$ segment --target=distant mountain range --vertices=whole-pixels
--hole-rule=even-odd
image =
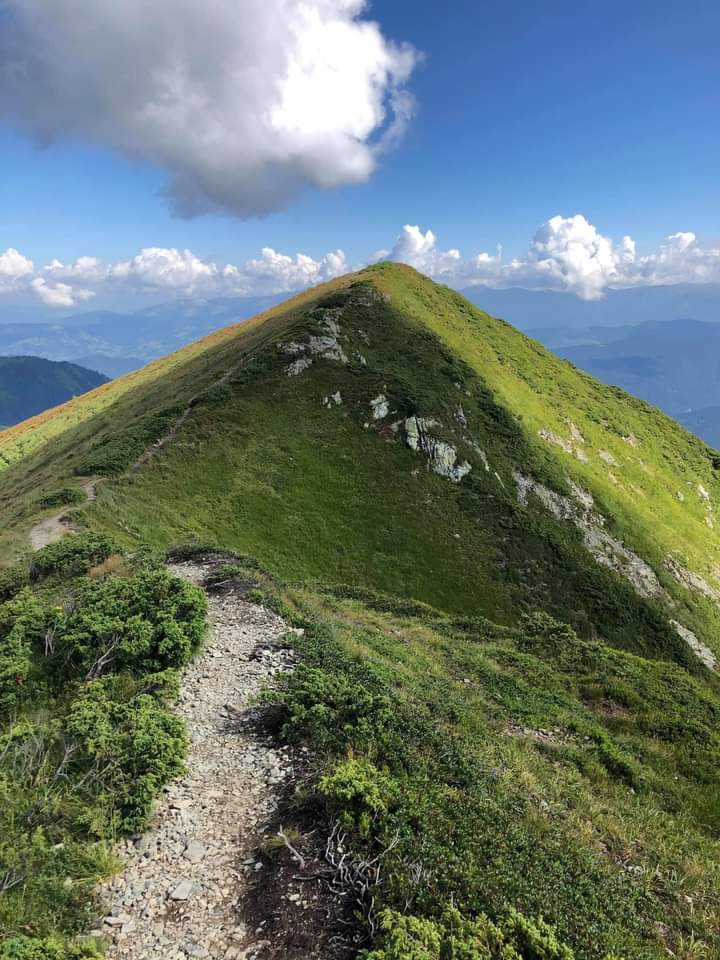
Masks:
[[[35,357],[16,356],[12,357],[0,357],[0,426],[11,426],[107,382],[107,377],[102,374],[68,362],[55,362]]]
[[[96,369],[112,378],[138,368],[151,360],[173,351],[221,327],[251,317],[283,299],[279,297],[185,299],[149,307],[131,314],[108,311],[98,311],[75,314],[56,320],[28,322],[29,313],[23,313],[21,322],[16,322],[8,311],[0,317],[0,355],[31,355],[53,360],[66,360]]]
[[[672,285],[640,287],[608,291],[601,300],[584,301],[569,293],[516,288],[497,290],[481,287],[475,287],[460,291],[469,299],[488,312],[503,319],[541,339],[539,330],[562,332],[566,335],[583,335],[592,328],[638,325],[649,322],[674,321],[682,317],[712,323],[720,322],[720,284],[677,284]]]
[[[473,289],[465,293],[478,305],[518,326],[558,354],[606,383],[615,385],[659,407],[711,444],[720,446],[720,287],[713,285],[694,287],[680,286],[610,291],[603,301],[584,302],[565,294],[543,291]]]
[[[689,430],[702,438],[708,443],[720,450],[720,405],[694,410],[680,415],[676,418]]]

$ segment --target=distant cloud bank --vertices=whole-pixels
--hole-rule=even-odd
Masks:
[[[465,258],[458,249],[441,250],[433,232],[410,224],[403,227],[392,248],[375,254],[366,263],[385,258],[407,263],[437,280],[457,288],[483,285],[494,288],[517,287],[566,291],[586,300],[600,299],[607,289],[645,285],[720,282],[720,248],[701,244],[691,231],[671,234],[656,252],[638,255],[634,241],[627,235],[617,242],[601,234],[582,214],[568,218],[553,216],[537,230],[524,257],[504,260],[501,253],[482,252]],[[13,247],[0,254],[0,294],[38,299],[50,307],[72,308],[97,296],[131,299],[133,295],[194,296],[251,296],[291,292],[331,279],[364,264],[350,264],[342,250],[332,251],[317,259],[302,253],[290,256],[266,246],[258,257],[239,264],[222,264],[203,259],[188,250],[155,247],[143,249],[129,260],[108,264],[88,255],[68,265],[56,260],[40,267]]]
[[[720,282],[720,247],[704,247],[692,232],[679,232],[669,236],[656,252],[644,255],[637,254],[634,239],[625,235],[618,243],[600,233],[582,214],[571,217],[553,216],[536,231],[525,257],[504,261],[501,254],[481,253],[465,259],[458,249],[440,250],[432,231],[422,232],[418,226],[405,225],[389,257],[408,263],[437,279],[457,287],[484,285],[495,287],[516,287],[569,291],[586,300],[599,299],[608,288],[663,284]]]
[[[397,45],[385,38],[378,24],[364,18],[367,0],[213,0],[209,3],[182,0],[2,0],[3,24],[0,34],[0,117],[43,143],[62,137],[107,146],[168,171],[167,195],[176,212],[185,217],[219,210],[244,217],[264,214],[286,206],[308,186],[326,188],[367,181],[376,166],[378,155],[400,139],[415,107],[406,86],[419,56],[409,44]]]

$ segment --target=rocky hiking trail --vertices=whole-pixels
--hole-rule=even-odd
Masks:
[[[311,829],[290,832],[290,823],[281,819],[291,808],[295,785],[308,761],[306,754],[277,747],[263,730],[255,700],[276,674],[293,669],[293,653],[284,641],[289,628],[276,614],[243,598],[244,586],[233,581],[209,591],[210,634],[204,647],[186,671],[176,709],[187,723],[189,742],[186,775],[168,786],[158,803],[149,833],[123,842],[118,852],[125,862],[124,872],[109,882],[101,893],[107,912],[97,933],[107,939],[107,960],[208,958],[212,960],[284,960],[348,958],[357,950],[351,898],[328,879],[324,840]],[[173,573],[202,585],[218,559],[172,563]]]

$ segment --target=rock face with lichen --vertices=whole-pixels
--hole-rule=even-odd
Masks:
[[[612,569],[630,582],[639,595],[646,597],[657,597],[663,593],[658,577],[648,563],[605,530],[606,520],[594,510],[594,501],[591,494],[574,484],[570,483],[571,497],[563,496],[517,471],[513,474],[517,485],[519,503],[528,505],[529,494],[534,495],[556,518],[574,524],[581,532],[584,545],[597,562]]]
[[[413,416],[405,420],[404,427],[407,446],[414,451],[424,453],[427,458],[428,467],[436,473],[456,483],[461,481],[472,469],[471,465],[465,460],[459,461],[456,449],[451,445],[434,434],[433,429],[441,425],[435,420]]]
[[[318,309],[317,314],[319,333],[310,335],[303,342],[295,341],[281,342],[277,344],[278,351],[282,354],[297,358],[287,367],[288,376],[296,376],[306,370],[312,365],[314,358],[322,358],[344,364],[348,364],[349,360],[340,342],[341,330],[339,323],[343,311],[339,308]]]

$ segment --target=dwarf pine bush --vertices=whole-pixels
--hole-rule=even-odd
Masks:
[[[110,870],[109,843],[116,835],[143,829],[160,789],[183,770],[187,743],[183,721],[168,710],[167,702],[177,694],[179,669],[187,663],[202,641],[206,619],[205,593],[144,558],[106,566],[103,577],[88,577],[87,569],[118,550],[108,538],[77,535],[36,554],[31,572],[34,581],[0,605],[0,918],[0,960],[77,960],[99,956],[93,947],[73,943],[72,938],[88,926],[96,881]]]

